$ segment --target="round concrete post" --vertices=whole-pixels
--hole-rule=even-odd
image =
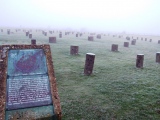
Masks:
[[[130,37],[127,36],[126,39],[129,40],[130,40]]]
[[[85,64],[84,73],[85,75],[89,75],[92,74],[93,69],[94,65],[95,54],[91,53],[87,53],[86,56]]]
[[[47,36],[47,32],[44,32],[44,35]]]
[[[78,37],[78,34],[76,34],[76,37]]]
[[[145,54],[138,54],[137,56],[136,63],[136,67],[139,68],[143,68],[144,55]]]
[[[135,39],[131,41],[131,45],[135,45],[136,44],[136,40]]]
[[[124,42],[124,47],[129,47],[129,42]]]
[[[112,44],[111,51],[118,51],[118,44]]]
[[[62,34],[59,34],[59,38],[62,38]]]
[[[10,34],[10,30],[8,28],[7,32],[8,36]]]
[[[159,63],[160,63],[160,52],[157,52],[156,55],[156,62]]]
[[[49,37],[49,43],[56,43],[56,37]]]
[[[97,36],[98,39],[101,39],[101,35],[99,33]]]
[[[70,54],[73,55],[77,55],[78,54],[79,46],[70,46]]]
[[[36,45],[36,39],[32,39],[31,42],[32,45]]]
[[[29,38],[32,38],[32,34],[29,34]]]
[[[93,39],[93,36],[88,36],[88,41],[93,41],[94,37]]]
[[[150,42],[152,42],[152,39],[150,39]]]
[[[26,36],[30,35],[29,34],[29,32],[26,32]]]

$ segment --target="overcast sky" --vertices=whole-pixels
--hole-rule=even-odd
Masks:
[[[112,31],[121,32],[123,31],[137,33],[160,34],[160,0],[0,0],[0,25],[1,27],[5,26],[9,27],[11,26],[20,27],[41,27],[54,29],[55,28],[67,28],[80,29],[84,28],[88,30],[94,30],[109,31],[114,32]]]

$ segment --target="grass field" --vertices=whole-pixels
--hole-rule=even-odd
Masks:
[[[88,41],[88,33],[83,34],[81,37],[75,37],[75,32],[74,34],[66,35],[62,34],[62,38],[59,38],[59,33],[48,34],[47,36],[42,35],[42,32],[37,32],[33,31],[32,33],[34,38],[37,40],[37,44],[48,44],[48,40],[49,36],[57,36],[57,43],[50,44],[51,48],[54,67],[58,90],[61,102],[62,114],[63,120],[160,120],[160,64],[155,62],[156,52],[160,52],[160,44],[158,44],[158,40],[160,40],[160,36],[129,35],[135,38],[139,37],[135,45],[129,45],[129,48],[123,47],[123,43],[128,40],[125,39],[126,35],[121,38],[111,36],[104,36],[100,39],[96,39],[96,35],[94,38],[94,41]],[[8,36],[6,30],[0,33],[0,44],[30,44],[31,42],[29,38],[25,36],[24,32],[20,31],[16,33],[13,28],[13,33]],[[95,53],[95,60],[93,74],[89,76],[82,75],[83,73],[85,62],[85,56],[87,52]],[[140,53],[144,55],[144,69],[139,69],[135,67],[136,63],[136,55]],[[79,55],[75,56],[70,56],[70,45],[79,45]],[[119,52],[111,52],[111,44],[118,44],[118,48]],[[140,37],[147,38],[147,42],[146,40],[141,41]],[[152,42],[149,42],[149,39],[152,39]]]

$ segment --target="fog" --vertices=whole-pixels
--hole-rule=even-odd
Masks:
[[[34,28],[57,29],[64,29],[85,30],[89,31],[120,32],[134,33],[145,34],[152,34],[159,35],[160,27],[160,0],[0,0],[0,27],[11,27]]]

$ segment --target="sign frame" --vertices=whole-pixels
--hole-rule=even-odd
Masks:
[[[7,71],[8,55],[8,51],[11,50],[16,50],[21,49],[19,50],[28,49],[43,49],[46,57],[47,66],[49,78],[51,94],[51,97],[53,102],[55,117],[56,115],[57,120],[61,120],[61,112],[60,99],[58,93],[58,91],[56,83],[56,79],[54,73],[53,63],[51,53],[50,45],[46,44],[41,44],[43,45],[1,45],[0,48],[0,120],[5,120],[6,103],[7,87]]]

